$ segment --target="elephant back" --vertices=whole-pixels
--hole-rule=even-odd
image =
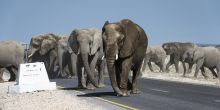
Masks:
[[[3,66],[12,65],[17,66],[21,63],[23,63],[24,57],[24,47],[22,46],[23,45],[14,41],[3,41],[1,42],[0,43],[1,47],[0,48],[0,65]]]

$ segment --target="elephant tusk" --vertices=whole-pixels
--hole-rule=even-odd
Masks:
[[[103,60],[105,56],[103,55],[101,59],[102,60]]]
[[[29,55],[28,58],[32,57],[33,55],[33,53]]]
[[[118,58],[118,54],[116,54],[116,61]]]

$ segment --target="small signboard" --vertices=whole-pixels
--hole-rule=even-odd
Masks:
[[[16,84],[14,85],[9,86],[9,93],[16,93],[31,92],[39,90],[55,90],[56,88],[56,82],[50,82],[43,62],[38,62],[36,63],[30,63],[20,64],[19,71],[16,80]]]

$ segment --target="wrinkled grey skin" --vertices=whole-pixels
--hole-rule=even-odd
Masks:
[[[49,34],[39,35],[41,36],[32,37],[30,43],[29,47],[29,51],[28,54],[29,54],[28,58],[28,62],[44,62],[46,68],[48,73],[49,78],[55,78],[57,75],[58,70],[55,70],[55,66],[58,66],[57,49],[56,51],[57,42],[61,37],[57,35],[50,33]]]
[[[201,70],[201,71],[204,77],[207,78],[207,74],[206,76],[204,68],[205,67],[209,68],[213,75],[213,76],[218,77],[219,77],[220,80],[219,74],[220,76],[220,54],[219,50],[214,47],[197,47],[199,48],[189,49],[185,52],[185,54],[186,58],[191,59],[191,61],[197,64],[196,67],[195,73],[194,76],[196,78],[198,74],[200,68]],[[214,70],[216,67],[217,71],[217,75],[216,72]]]
[[[157,46],[152,46],[148,47],[146,53],[143,64],[142,71],[145,71],[146,70],[146,66],[148,65],[150,70],[153,72],[153,68],[152,67],[151,62],[154,62],[158,67],[159,65],[160,71],[161,72],[165,72],[165,65],[166,67],[165,62],[165,60],[167,56],[165,51],[164,50],[161,46],[155,45]]]
[[[100,49],[102,46],[102,42],[101,31],[97,29],[93,28],[88,28],[90,29],[77,29],[73,30],[68,40],[68,43],[70,47],[69,51],[70,53],[74,53],[73,55],[71,58],[73,60],[70,62],[74,63],[75,60],[74,56],[75,53],[76,57],[77,55],[77,63],[80,63],[81,60],[85,71],[87,75],[86,85],[86,88],[91,89],[95,89],[93,88],[98,87],[100,86],[96,84],[94,77],[96,64],[99,56],[100,51],[104,51]],[[77,65],[78,85],[79,88],[84,88],[85,86],[84,84],[83,86],[83,79],[84,77],[82,73],[80,68],[82,68],[81,65]]]
[[[131,94],[132,93],[136,94],[141,92],[140,91],[138,85],[138,78],[140,74],[140,71],[143,59],[147,48],[148,42],[147,36],[142,28],[128,19],[124,19],[119,22],[113,23],[109,23],[107,20],[102,29],[102,33],[103,38],[104,48],[107,64],[109,76],[111,83],[113,89],[118,96],[129,96],[129,90],[131,90]],[[132,83],[130,82],[128,77],[131,70],[133,72],[132,79]]]
[[[0,44],[1,45],[0,48],[0,69],[5,68],[10,72],[11,76],[12,77],[8,80],[10,81],[14,81],[16,79],[16,75],[19,65],[20,64],[24,62],[24,49],[22,45],[23,44],[20,44],[14,41],[1,41]],[[1,78],[0,76],[0,80],[2,80]],[[1,72],[0,74],[2,74]]]
[[[166,66],[166,71],[170,72],[169,71],[169,67],[173,64],[175,65],[176,72],[179,73],[179,69],[178,65],[180,60],[182,62],[184,71],[183,75],[185,78],[186,71],[186,67],[185,63],[188,63],[189,64],[189,68],[187,72],[187,73],[191,73],[191,71],[193,64],[192,62],[188,61],[188,59],[185,59],[183,62],[183,55],[185,52],[187,50],[191,48],[195,48],[198,47],[196,44],[190,43],[172,42],[166,42],[168,43],[164,43],[162,46],[165,51],[167,55],[170,55],[170,60]]]

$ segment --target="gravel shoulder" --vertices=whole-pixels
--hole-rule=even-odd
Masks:
[[[73,109],[82,110],[122,110],[122,108],[107,103],[99,100],[95,98],[85,97],[79,97],[76,95],[80,95],[80,93],[76,91],[72,90],[62,90],[44,91],[27,93],[17,94],[8,94],[8,86],[16,83],[14,82],[6,82],[4,83],[0,83],[0,110],[75,110]]]

